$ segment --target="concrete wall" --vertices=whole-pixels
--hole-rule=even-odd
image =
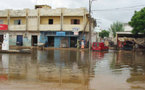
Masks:
[[[8,22],[7,18],[5,17],[0,17],[0,20],[3,20],[3,24],[7,24]]]
[[[47,36],[43,35],[45,34],[43,33],[40,34],[39,42],[42,43],[46,43],[48,40]]]
[[[53,25],[58,24],[60,25],[60,16],[54,16],[56,17],[52,16],[48,16],[50,17],[40,17],[40,24],[43,24],[48,25],[48,21],[49,19],[53,19]]]
[[[13,32],[9,32],[9,36],[10,34],[9,39],[9,43],[10,45],[15,46],[17,41],[17,35],[22,35],[23,37],[23,46],[31,46],[32,42],[31,44],[32,36],[33,35],[37,35],[38,41],[36,42],[41,42],[39,41],[40,39],[39,40],[40,36],[39,31],[38,33],[34,33],[26,32],[28,33],[24,32],[26,33],[20,32],[16,32],[18,33]],[[5,32],[1,32],[2,36],[4,33]]]
[[[28,16],[38,16],[38,10],[28,10]]]
[[[83,25],[64,25],[63,27],[63,31],[72,31],[75,27],[76,29],[77,27],[78,31],[83,31]]]
[[[64,9],[63,11],[63,15],[66,16],[83,16],[85,12],[85,9],[83,8],[79,8],[77,9]]]
[[[41,25],[40,24],[39,31],[60,31],[60,26],[61,28],[60,24],[56,25]]]
[[[26,15],[26,10],[10,10],[10,17],[25,17]]]
[[[40,16],[61,16],[61,9],[51,9],[44,8],[40,9]]]
[[[8,15],[8,10],[0,10],[0,17],[7,17]]]
[[[12,17],[14,18],[10,18],[10,25],[14,25],[14,20],[21,20],[21,25],[25,25],[26,23],[26,18],[24,17]]]
[[[38,29],[38,21],[37,17],[29,17],[28,20],[28,31],[37,31]]]
[[[9,25],[9,31],[25,31],[26,29],[26,25]]]
[[[83,24],[83,16],[65,16],[64,19],[64,25],[67,24],[67,25],[71,25],[71,20],[74,19],[79,19],[80,21],[80,25]]]

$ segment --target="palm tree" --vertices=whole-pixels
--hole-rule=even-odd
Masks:
[[[120,22],[116,21],[118,22],[113,23],[110,27],[109,29],[111,33],[112,32],[114,37],[116,37],[116,32],[119,32],[124,31],[124,25]]]

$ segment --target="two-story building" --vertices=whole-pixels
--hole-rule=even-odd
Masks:
[[[83,39],[86,41],[88,41],[89,29],[89,15],[88,11],[84,8],[69,9],[65,8],[61,8],[53,9],[49,6],[45,5],[37,5],[36,4],[35,9],[14,10],[9,9],[5,10],[0,10],[0,25],[8,25],[8,30],[0,30],[0,42],[2,42],[3,36],[3,34],[8,32],[10,35],[10,45],[30,46],[36,46],[40,43],[44,43],[46,47],[53,47],[57,48],[62,47],[75,47],[77,40],[79,40]],[[95,25],[95,21],[96,20],[92,19],[92,30],[94,29]]]

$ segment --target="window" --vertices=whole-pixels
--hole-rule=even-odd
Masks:
[[[53,19],[49,19],[49,23],[48,21],[49,24],[53,24]]]
[[[80,24],[80,20],[78,19],[72,19],[71,22],[71,24]]]
[[[14,20],[14,25],[21,25],[21,20]]]
[[[0,20],[0,24],[3,24],[3,20]]]

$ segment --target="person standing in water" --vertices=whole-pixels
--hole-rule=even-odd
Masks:
[[[85,46],[84,41],[82,38],[81,45],[81,49],[84,49]]]

